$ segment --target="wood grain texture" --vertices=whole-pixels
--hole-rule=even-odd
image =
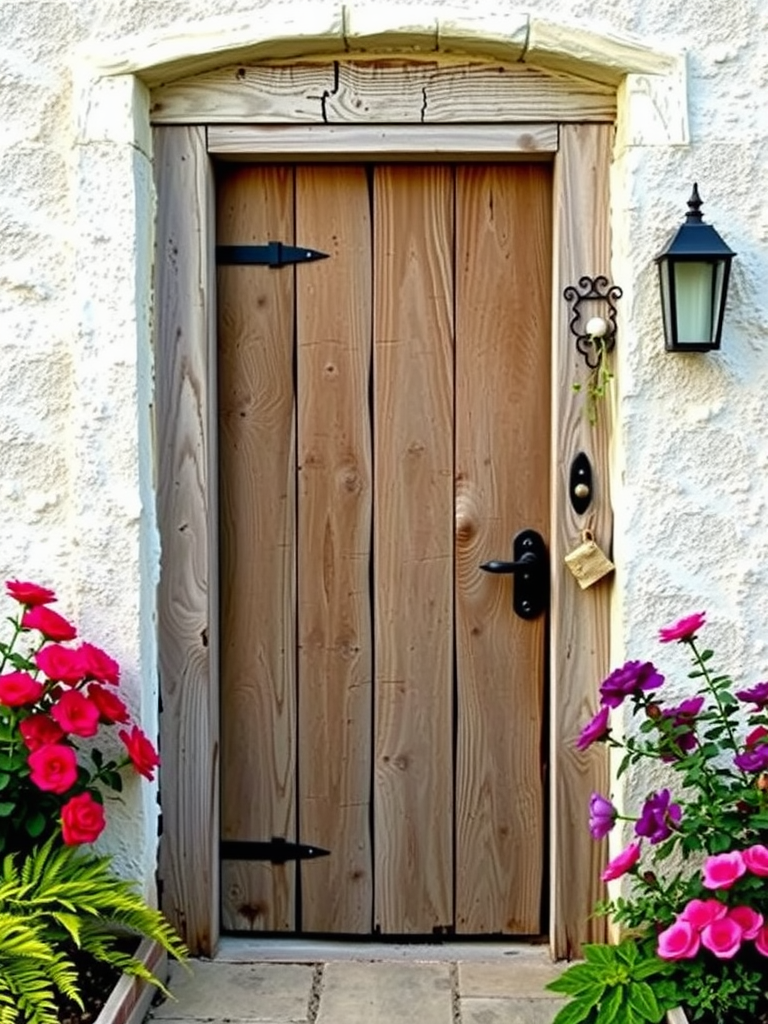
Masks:
[[[559,146],[557,125],[529,123],[525,125],[362,125],[356,124],[322,125],[275,125],[209,126],[208,131],[208,151],[229,159],[293,159],[300,161],[334,160],[342,156],[347,160],[364,159],[386,152],[387,160],[470,160],[550,159]]]
[[[155,292],[158,297],[155,321],[157,421],[157,500],[162,552],[158,599],[158,636],[161,695],[160,738],[162,769],[160,778],[164,828],[159,850],[163,910],[195,955],[212,956],[217,946],[219,926],[218,841],[219,819],[218,786],[219,717],[218,713],[216,573],[216,490],[215,435],[210,422],[215,405],[215,376],[209,352],[214,333],[215,283],[213,279],[213,187],[203,128],[164,128],[153,132],[154,162],[158,207]]]
[[[608,86],[522,64],[508,64],[390,59],[361,61],[348,60],[294,64],[231,66],[155,88],[152,92],[151,115],[153,123],[225,124],[231,122],[276,123],[284,122],[325,123],[361,122],[396,123],[526,121],[614,121],[616,114],[615,90]]]
[[[330,850],[331,856],[302,863],[303,928],[307,931],[367,933],[371,930],[372,872],[370,832],[372,636],[370,582],[372,494],[371,431],[368,411],[371,350],[371,221],[365,169],[360,167],[297,167],[296,172],[296,230],[299,243],[329,253],[331,258],[302,266],[297,274],[298,462],[298,594],[300,791],[300,840]]]
[[[588,917],[596,900],[604,894],[599,877],[604,857],[603,847],[593,842],[586,827],[590,792],[607,790],[607,758],[602,744],[580,754],[573,745],[582,727],[596,711],[597,687],[608,670],[611,577],[583,592],[563,563],[564,555],[580,541],[581,530],[589,525],[603,549],[610,551],[612,535],[608,455],[610,402],[602,402],[596,427],[588,423],[583,396],[573,393],[573,381],[585,381],[587,370],[569,331],[569,309],[562,296],[565,286],[577,283],[582,275],[610,274],[610,242],[608,202],[612,133],[608,126],[570,125],[561,129],[561,149],[555,165],[554,206],[555,270],[553,288],[555,314],[554,419],[556,425],[555,456],[552,468],[553,512],[551,553],[553,568],[551,668],[552,678],[552,721],[551,910],[550,940],[555,957],[579,957],[582,942],[605,941],[605,921]],[[576,516],[569,502],[567,487],[571,461],[580,450],[587,454],[593,467],[594,498],[586,516]]]
[[[375,640],[375,758],[374,815],[376,897],[374,921],[383,934],[413,933],[423,935],[451,928],[453,921],[453,684],[453,171],[448,167],[391,167],[376,167],[374,181],[374,331],[375,513],[374,518]]]
[[[523,528],[534,528],[547,537],[549,526],[549,364],[551,249],[551,174],[543,165],[457,169],[456,472],[456,586],[458,698],[456,924],[458,933],[539,933],[544,850],[544,791],[540,762],[544,716],[544,617],[528,622],[512,614],[510,578],[483,574],[478,564],[491,558],[510,558],[512,536]]]
[[[222,839],[267,841],[274,836],[296,839],[295,486],[293,347],[294,309],[293,275],[261,266],[220,266],[218,273],[219,394],[222,630],[221,635],[222,747]],[[220,173],[217,208],[217,243],[226,245],[263,243],[271,239],[293,239],[293,172],[290,168],[230,167]],[[295,927],[295,866],[224,861],[223,866],[223,923],[228,929],[291,930]]]

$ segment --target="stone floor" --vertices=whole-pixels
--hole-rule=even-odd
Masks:
[[[543,988],[564,966],[551,964],[546,947],[496,944],[448,944],[435,946],[357,945],[323,943],[275,942],[227,939],[215,961],[191,961],[191,971],[174,964],[169,985],[175,998],[154,1007],[150,1016],[161,1024],[204,1021],[257,1022],[261,1024],[401,1024],[412,1021],[421,1024],[550,1024],[563,1002]]]

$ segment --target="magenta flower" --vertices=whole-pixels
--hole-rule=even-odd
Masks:
[[[761,955],[768,957],[768,925],[764,925],[759,931],[755,939],[755,947]]]
[[[763,915],[749,907],[744,905],[739,905],[729,910],[728,917],[735,921],[742,930],[743,938],[749,940],[755,939],[759,933],[763,925],[764,920]]]
[[[715,921],[724,918],[728,912],[728,906],[716,899],[712,898],[707,900],[691,899],[678,918],[688,922],[699,932]]]
[[[616,820],[617,810],[611,801],[594,791],[589,800],[589,830],[593,839],[599,840],[605,837],[612,829]]]
[[[627,696],[639,695],[641,691],[655,689],[663,684],[664,678],[651,662],[629,661],[623,666],[615,670],[605,679],[600,688],[601,702],[611,708],[618,708]]]
[[[768,877],[768,848],[760,844],[756,844],[742,851],[742,856],[748,871],[757,876],[764,877]]]
[[[740,877],[746,873],[747,868],[742,853],[737,851],[709,856],[703,865],[703,885],[709,889],[730,889]]]
[[[743,752],[734,756],[734,762],[738,768],[746,772],[755,773],[768,769],[768,744],[762,744],[756,747],[747,749]]]
[[[621,877],[635,865],[639,859],[640,855],[640,842],[633,843],[609,862],[601,875],[602,880],[607,882]]]
[[[681,754],[687,753],[695,747],[697,742],[694,726],[696,716],[700,711],[704,703],[704,698],[700,696],[685,700],[675,707],[664,709],[662,716],[666,719],[671,719],[675,735],[662,744],[663,748],[662,755],[664,760],[672,760]]]
[[[703,946],[711,951],[718,959],[728,959],[734,957],[741,945],[743,937],[743,931],[739,924],[729,915],[706,926],[701,932],[701,942]]]
[[[678,918],[674,923],[658,935],[657,953],[662,959],[669,960],[692,959],[699,951],[701,940],[699,930],[686,920]]]
[[[700,612],[683,618],[670,626],[664,627],[659,630],[659,638],[660,642],[665,643],[676,641],[688,641],[694,638],[696,633],[705,623],[705,612]]]
[[[670,793],[668,789],[664,789],[650,797],[645,803],[635,829],[637,835],[648,838],[652,844],[656,844],[668,838],[671,834],[672,830],[678,826],[681,818],[681,807],[677,804],[670,804]]]
[[[768,681],[759,682],[749,689],[736,691],[735,696],[739,699],[745,702],[751,702],[755,704],[759,707],[765,706],[768,702]]]
[[[576,746],[578,750],[585,750],[593,743],[605,739],[609,734],[609,728],[608,723],[610,711],[609,706],[602,706],[597,713],[583,729],[577,741]]]

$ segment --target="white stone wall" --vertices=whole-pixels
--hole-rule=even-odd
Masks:
[[[233,26],[290,24],[311,32],[343,15],[335,0],[295,4],[249,0],[22,0],[0,4],[0,439],[0,575],[36,579],[59,590],[61,611],[77,618],[84,635],[120,659],[128,701],[151,736],[156,732],[155,600],[159,553],[153,501],[151,313],[149,298],[152,196],[146,89],[137,77],[98,75],[161,61],[186,37],[189,52],[217,49]],[[613,498],[615,509],[614,661],[656,655],[655,628],[676,616],[706,607],[712,623],[707,637],[722,651],[725,664],[746,683],[768,676],[768,431],[765,426],[768,359],[768,13],[764,0],[711,0],[705,7],[682,0],[534,0],[522,10],[491,0],[415,5],[409,0],[383,0],[369,7],[354,4],[355,25],[428,25],[436,17],[485,15],[566,26],[560,37],[577,48],[581,32],[610,38],[632,34],[649,50],[688,56],[664,82],[633,77],[620,90],[620,121],[612,183],[615,281],[624,288],[617,365]],[[653,257],[682,217],[692,181],[698,180],[706,214],[737,252],[721,354],[670,356],[663,349]],[[156,802],[151,786],[134,786],[113,810],[110,842],[123,869],[151,885],[156,843]],[[675,670],[681,694],[684,677],[676,651],[659,651],[659,662]],[[687,86],[688,111],[678,108]]]

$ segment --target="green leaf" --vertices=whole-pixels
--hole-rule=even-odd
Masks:
[[[576,999],[569,1003],[560,1010],[555,1017],[552,1024],[579,1024],[589,1020],[594,1021],[594,1008],[593,1004],[587,1001]]]
[[[628,1019],[624,1005],[624,994],[625,990],[624,986],[617,986],[610,989],[607,995],[601,1003],[596,1020],[596,1024],[613,1024],[614,1021],[618,1021],[622,1024],[628,1024]],[[619,1017],[619,1011],[624,1011]]]
[[[663,1013],[658,1003],[653,990],[645,981],[640,982],[631,982],[627,990],[627,999],[630,1006],[645,1020],[656,1024],[661,1020]]]
[[[103,763],[103,756],[102,752],[98,749],[93,749],[91,753],[91,758],[93,763],[97,769],[101,767]]]
[[[4,818],[9,817],[13,813],[16,808],[16,802],[0,802],[0,818]]]
[[[11,774],[0,772],[0,792],[7,787],[12,778]]]
[[[606,945],[598,944],[587,944],[583,948],[585,958],[587,962],[607,966],[613,966],[615,963],[615,956],[613,948]]]
[[[45,828],[46,822],[45,816],[41,812],[36,812],[25,821],[25,828],[30,837],[35,838],[41,835]]]

